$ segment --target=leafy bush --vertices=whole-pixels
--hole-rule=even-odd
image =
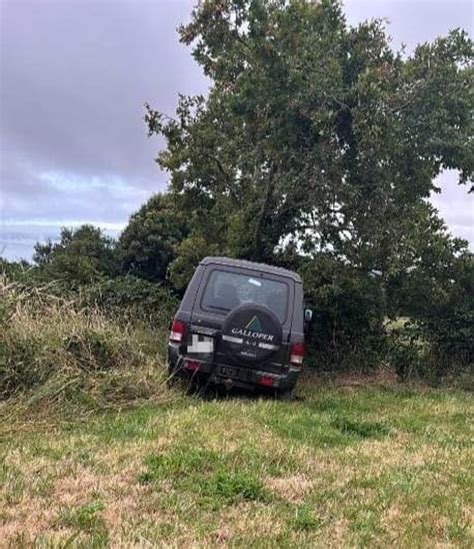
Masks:
[[[306,304],[313,309],[314,315],[308,339],[311,361],[317,369],[330,370],[367,369],[379,367],[384,358],[386,350],[386,340],[383,324],[385,308],[384,290],[376,277],[345,265],[329,256],[322,255],[308,262],[299,269],[304,283]]]
[[[36,243],[34,261],[38,266],[44,280],[62,280],[73,286],[92,282],[102,275],[110,276],[117,273],[117,268],[115,254],[115,242],[100,229],[90,225],[84,225],[74,230],[63,227],[61,231],[60,240],[54,243],[50,240],[45,243]]]
[[[148,281],[131,275],[108,277],[99,274],[95,280],[85,284],[79,284],[65,278],[53,278],[39,267],[30,265],[25,262],[17,263],[0,260],[0,275],[7,281],[14,282],[27,291],[34,292],[35,288],[39,290],[36,294],[36,300],[45,295],[71,300],[71,306],[78,308],[95,307],[100,309],[108,314],[131,320],[138,319],[156,324],[170,317],[178,306],[178,299],[169,289],[157,283]]]
[[[392,332],[392,359],[401,378],[406,378],[412,375],[428,378],[432,381],[438,383],[444,378],[460,374],[474,377],[474,257],[457,242],[448,240],[430,248],[432,258],[435,252],[441,255],[443,260],[423,263],[407,275],[399,292],[399,298],[404,305],[401,309],[411,320]]]
[[[412,320],[405,321],[403,325],[391,331],[389,352],[390,360],[399,378],[403,381],[415,377],[426,380],[437,386],[443,379],[462,376],[471,381],[474,379],[474,318],[471,314],[464,316],[455,316],[445,319],[440,318],[428,321]]]
[[[140,319],[154,324],[168,321],[178,305],[178,299],[171,294],[169,290],[158,284],[129,275],[110,279],[104,278],[93,284],[81,287],[78,298],[80,305],[87,307],[97,307],[111,314],[132,319]]]

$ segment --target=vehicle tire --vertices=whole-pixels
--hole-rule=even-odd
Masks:
[[[277,396],[278,400],[283,401],[289,401],[293,400],[294,396],[294,387],[293,387],[289,389],[280,390],[277,394]]]
[[[223,351],[237,361],[252,363],[257,363],[265,361],[280,349],[282,341],[282,327],[280,321],[270,309],[264,306],[255,304],[244,304],[232,310],[224,321],[221,339],[221,347]]]

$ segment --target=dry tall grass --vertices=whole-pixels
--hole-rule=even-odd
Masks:
[[[126,314],[111,316],[96,306],[83,307],[79,299],[58,297],[51,286],[28,287],[0,279],[0,400],[4,401],[3,407],[11,407],[13,401],[27,407],[53,407],[64,404],[72,405],[77,404],[85,410],[130,404],[163,396],[163,386],[165,375],[163,346],[166,339],[164,331],[161,327],[152,328],[143,321],[131,321]]]

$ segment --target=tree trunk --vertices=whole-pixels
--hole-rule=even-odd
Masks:
[[[268,175],[268,179],[265,190],[265,195],[259,212],[254,234],[254,242],[253,246],[252,259],[258,261],[264,260],[266,255],[264,251],[264,247],[262,239],[263,231],[274,189],[275,184],[274,177],[275,169],[272,169]]]

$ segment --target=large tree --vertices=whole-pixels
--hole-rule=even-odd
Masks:
[[[403,251],[409,224],[423,213],[420,206],[435,188],[434,178],[446,168],[459,170],[461,184],[472,178],[474,159],[472,134],[473,44],[464,32],[456,30],[430,44],[420,45],[411,56],[393,51],[381,21],[369,21],[355,27],[348,27],[339,2],[332,0],[312,1],[304,0],[209,0],[201,2],[193,13],[191,22],[180,29],[180,41],[192,47],[193,55],[211,81],[208,97],[181,97],[174,118],[148,107],[146,117],[150,133],[165,136],[166,148],[159,154],[158,163],[170,173],[170,191],[194,216],[188,248],[193,249],[193,240],[203,243],[203,254],[207,248],[231,255],[269,261],[295,250],[311,254],[322,252],[365,272],[378,271],[386,278],[393,271]]]

